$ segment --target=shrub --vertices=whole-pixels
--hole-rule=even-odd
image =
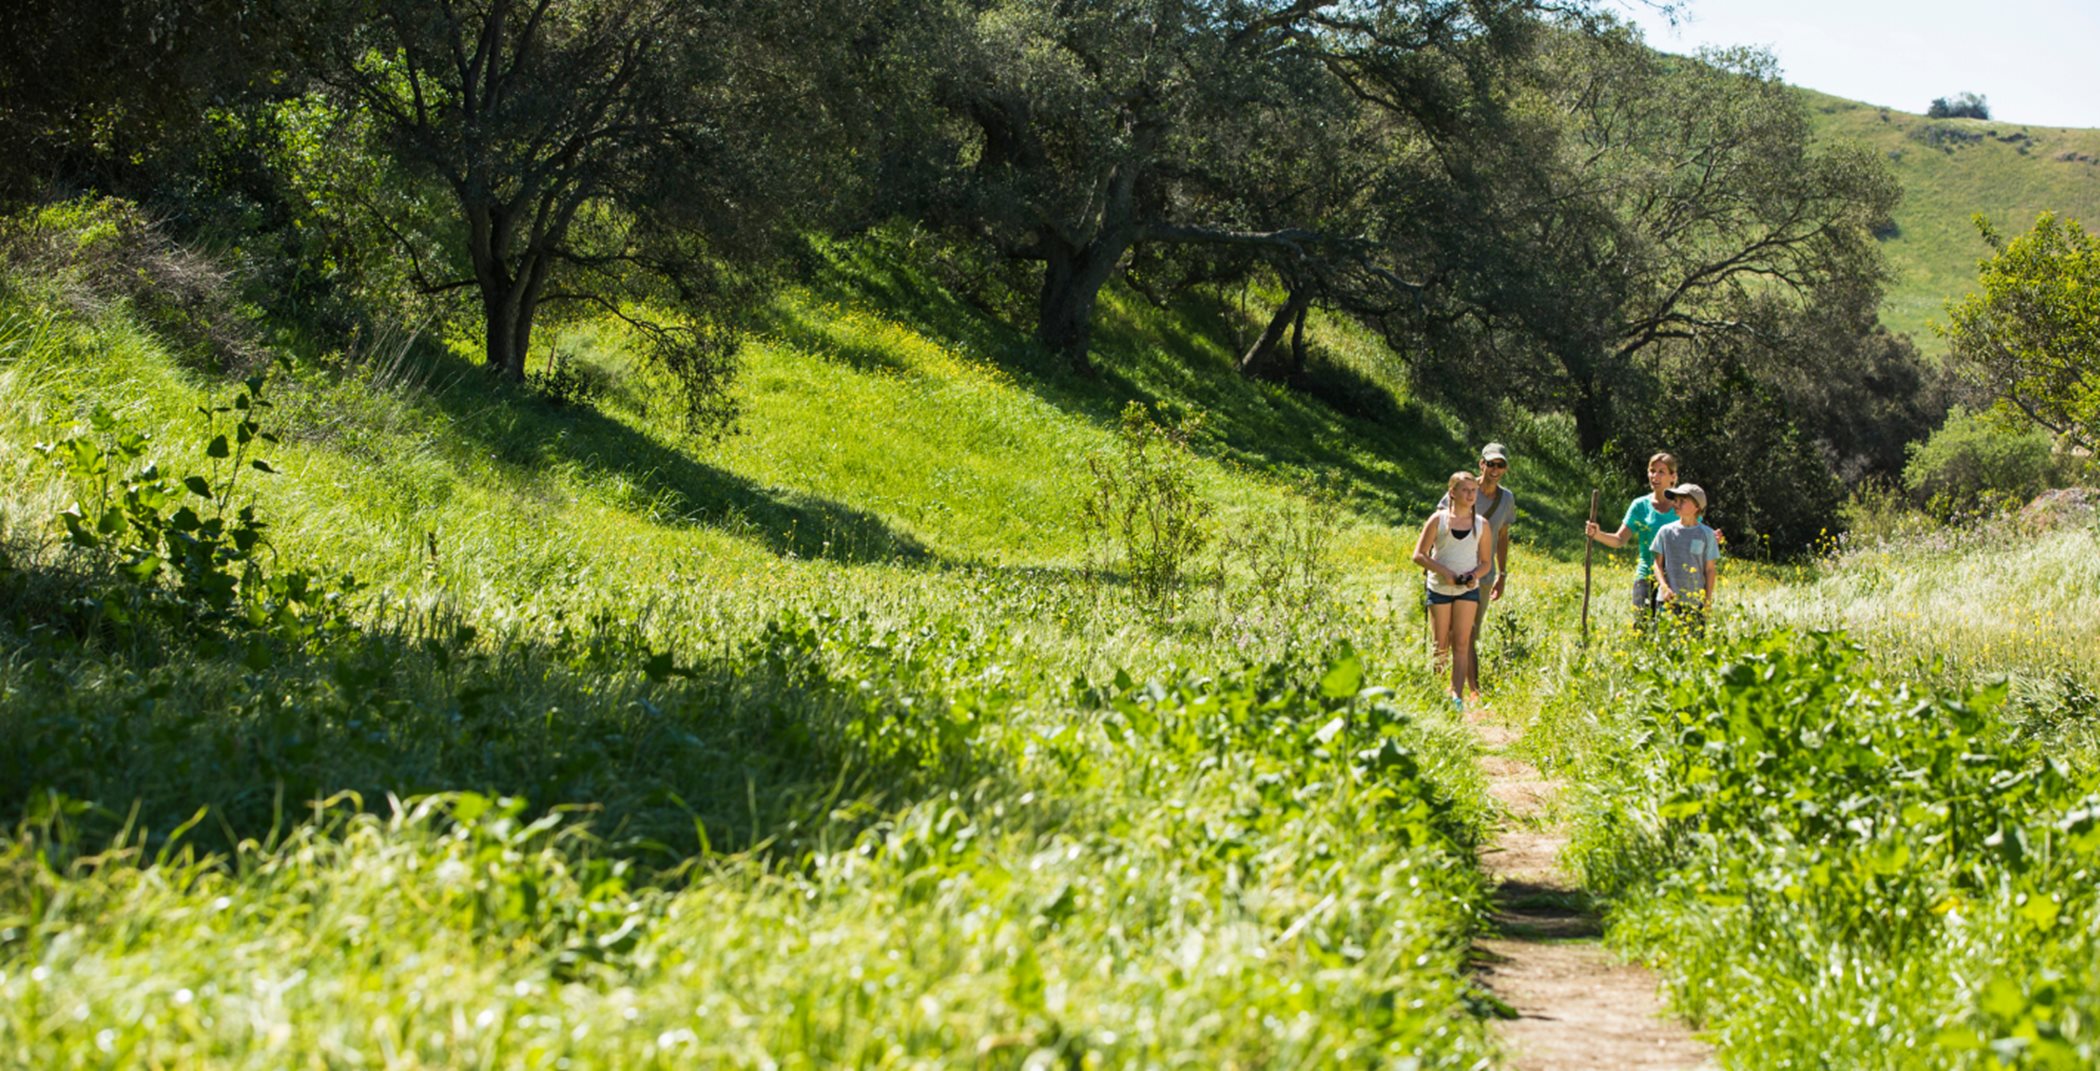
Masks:
[[[1893,481],[1871,477],[1855,487],[1838,510],[1846,546],[1857,547],[1883,545],[1916,538],[1939,529],[1939,525],[1910,500],[1904,488]]]
[[[2013,430],[1980,414],[1957,407],[1938,431],[1909,449],[1903,480],[1914,501],[1942,518],[1995,511],[2023,502],[2045,488],[2056,471],[2050,436],[2038,429]]]
[[[1142,404],[1133,401],[1123,410],[1116,450],[1095,453],[1086,460],[1095,484],[1083,504],[1083,520],[1091,541],[1103,556],[1118,563],[1135,591],[1150,602],[1163,603],[1177,591],[1197,556],[1208,546],[1212,535],[1212,506],[1197,493],[1188,441],[1201,422],[1193,417],[1170,427],[1155,421]]]
[[[209,472],[177,477],[149,457],[151,437],[124,427],[107,410],[97,406],[87,427],[38,448],[70,478],[78,499],[59,514],[69,544],[88,561],[87,592],[72,608],[77,624],[124,639],[136,639],[150,622],[171,632],[210,633],[256,632],[298,642],[345,628],[347,609],[342,600],[359,586],[352,577],[332,578],[279,567],[265,535],[269,525],[243,495],[242,477],[248,472],[276,473],[255,451],[278,440],[264,425],[266,376],[250,376],[229,404],[200,409]]]
[[[1269,608],[1308,605],[1335,580],[1336,571],[1332,548],[1342,509],[1341,497],[1334,485],[1317,482],[1302,488],[1277,507],[1261,511],[1225,539],[1225,558],[1243,563],[1251,585],[1251,595]]]
[[[1990,115],[1985,96],[1971,92],[1963,92],[1951,97],[1934,98],[1925,114],[1930,118],[1962,118],[1989,119]]]

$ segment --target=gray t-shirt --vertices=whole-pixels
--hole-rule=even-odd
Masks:
[[[1484,495],[1476,496],[1475,513],[1486,519],[1494,532],[1499,534],[1507,531],[1516,514],[1515,495],[1506,487],[1498,487],[1495,502],[1489,503]],[[1494,568],[1480,574],[1481,590],[1486,591],[1502,567],[1498,545]],[[1436,509],[1449,510],[1450,502],[1448,493],[1440,499]]]
[[[1690,596],[1703,599],[1705,588],[1705,567],[1709,562],[1718,563],[1720,550],[1714,530],[1702,523],[1687,525],[1680,520],[1667,524],[1656,533],[1651,545],[1655,555],[1657,568],[1664,580],[1679,597]]]

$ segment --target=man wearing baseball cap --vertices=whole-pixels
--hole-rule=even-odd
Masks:
[[[1508,452],[1503,443],[1491,442],[1481,449],[1479,490],[1474,512],[1488,521],[1494,534],[1493,569],[1480,577],[1481,604],[1474,618],[1473,635],[1476,647],[1490,603],[1503,597],[1510,543],[1509,529],[1517,511],[1514,493],[1501,485],[1508,470]],[[1472,692],[1479,692],[1476,658],[1467,688]],[[1449,509],[1448,494],[1438,505],[1438,509]]]

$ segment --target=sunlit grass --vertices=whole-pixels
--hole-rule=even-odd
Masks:
[[[1466,999],[1462,958],[1481,895],[1468,848],[1488,809],[1465,733],[1435,699],[1415,638],[1406,541],[1366,507],[1434,496],[1374,444],[1407,438],[1182,361],[1209,344],[1175,314],[1133,305],[1103,336],[1135,369],[1110,383],[1068,382],[863,303],[787,294],[799,330],[755,338],[746,354],[741,432],[715,444],[669,432],[611,331],[578,328],[562,345],[620,378],[596,409],[560,409],[484,380],[445,346],[419,345],[405,375],[308,363],[279,387],[277,476],[245,476],[279,562],[358,575],[366,585],[355,638],[314,649],[257,647],[241,658],[174,635],[124,649],[10,614],[0,684],[7,833],[0,842],[0,1063],[18,1066],[274,1067],[315,1062],[407,1067],[868,1066],[1477,1066],[1489,1047]],[[1334,589],[1286,605],[1215,574],[1163,612],[1088,574],[1075,505],[1119,399],[1143,382],[1185,410],[1221,407],[1195,465],[1225,528],[1267,515],[1320,450],[1359,461]],[[100,404],[157,439],[154,456],[176,473],[206,465],[192,413],[226,391],[214,377],[177,369],[115,312],[0,360],[0,525],[10,570],[49,608],[74,594],[50,518],[71,492],[29,446]],[[1301,708],[1350,637],[1390,698]],[[1227,710],[1287,704],[1272,737],[1212,738]],[[168,835],[203,807],[184,853]]]

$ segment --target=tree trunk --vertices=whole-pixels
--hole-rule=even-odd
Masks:
[[[1608,399],[1601,392],[1583,385],[1573,407],[1579,449],[1585,457],[1594,457],[1601,453],[1610,435],[1610,420]]]
[[[524,381],[538,300],[545,285],[549,259],[543,252],[529,252],[516,267],[477,256],[476,273],[484,309],[486,369],[491,375],[514,382]]]
[[[1045,271],[1039,305],[1037,340],[1047,348],[1067,359],[1076,371],[1092,375],[1093,369],[1089,355],[1091,324],[1100,291],[1131,242],[1127,239],[1103,234],[1084,246],[1075,247],[1055,238],[1046,238]]]
[[[524,351],[519,347],[510,288],[484,284],[482,288],[485,327],[486,371],[497,378],[517,381],[523,379]]]
[[[509,259],[508,219],[502,209],[471,194],[480,184],[463,179],[459,185],[462,210],[468,224],[468,255],[482,300],[485,331],[486,372],[500,379],[522,382],[529,338],[529,315],[524,319],[522,332],[520,318],[525,280],[512,271]]]
[[[1310,303],[1310,292],[1306,289],[1292,289],[1259,336],[1240,359],[1239,370],[1244,376],[1282,382],[1303,369],[1302,324],[1304,313]],[[1293,336],[1289,350],[1285,350],[1284,341],[1287,332]]]
[[[1307,368],[1307,352],[1305,338],[1305,327],[1310,305],[1309,300],[1301,304],[1293,324],[1291,348],[1292,358],[1292,374],[1302,376]]]

